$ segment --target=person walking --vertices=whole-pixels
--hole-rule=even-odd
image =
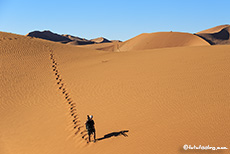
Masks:
[[[95,124],[93,119],[93,115],[89,115],[91,116],[87,115],[87,119],[86,123],[85,123],[89,138],[89,142],[91,142],[91,135],[94,134],[94,142],[96,142],[96,138],[95,125],[94,127]]]

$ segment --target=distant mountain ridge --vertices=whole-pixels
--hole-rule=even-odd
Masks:
[[[58,42],[66,44],[76,45],[80,45],[95,44],[106,43],[113,42],[103,37],[101,37],[89,40],[87,39],[74,36],[66,34],[62,34],[62,35],[55,33],[52,32],[48,30],[43,30],[45,31],[33,31],[25,35],[28,36],[43,39],[51,41]]]

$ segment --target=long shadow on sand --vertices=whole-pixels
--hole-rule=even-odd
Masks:
[[[96,139],[98,141],[110,138],[114,136],[114,137],[121,136],[121,135],[125,137],[129,137],[127,136],[129,135],[125,134],[129,132],[129,130],[121,130],[123,131],[109,133],[109,134],[104,135],[104,137]]]

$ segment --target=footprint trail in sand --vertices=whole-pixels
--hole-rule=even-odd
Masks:
[[[75,102],[74,102],[70,96],[69,92],[67,91],[66,86],[64,83],[62,77],[61,79],[60,71],[58,69],[58,64],[54,56],[54,54],[53,50],[49,48],[50,55],[50,59],[52,64],[52,70],[54,73],[56,82],[58,86],[58,88],[61,92],[63,96],[66,101],[66,103],[68,106],[73,125],[73,127],[75,135],[77,135],[79,133],[81,134],[81,138],[84,139],[89,143],[87,139],[88,139],[86,132],[87,132],[84,128],[84,127],[81,123],[79,116],[77,112],[77,106]],[[46,47],[48,47],[47,45]]]

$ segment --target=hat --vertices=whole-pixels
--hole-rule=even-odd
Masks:
[[[88,116],[90,117],[91,120],[93,117],[93,115]]]

